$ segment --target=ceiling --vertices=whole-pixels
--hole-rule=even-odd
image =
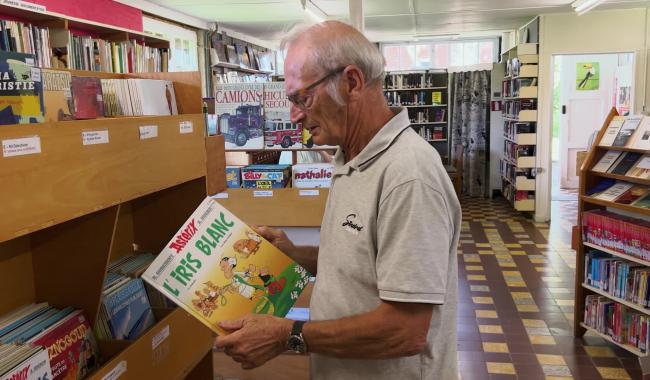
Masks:
[[[412,41],[418,35],[421,39],[436,35],[457,34],[463,37],[497,35],[504,31],[517,29],[539,14],[572,11],[570,4],[573,0],[363,0],[365,33],[371,40],[380,42],[397,41]],[[299,22],[313,20],[302,8],[300,0],[151,0],[152,2],[167,8],[173,9],[204,20],[216,21],[221,27],[251,36],[275,45],[289,27]],[[312,3],[308,7],[316,13],[332,19],[346,20],[348,16],[348,0],[306,0]],[[596,9],[647,7],[650,1],[624,0],[607,0]]]

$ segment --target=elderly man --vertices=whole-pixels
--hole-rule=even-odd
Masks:
[[[291,118],[310,130],[316,144],[339,145],[334,160],[335,170],[322,225],[319,247],[297,247],[279,230],[260,227],[258,232],[317,276],[311,300],[311,320],[304,324],[276,317],[251,315],[222,325],[231,334],[217,338],[216,344],[245,368],[257,367],[288,349],[311,355],[311,374],[313,379],[401,379],[453,379],[457,378],[456,337],[457,267],[456,250],[460,231],[461,209],[437,152],[412,130],[406,109],[388,107],[382,92],[384,60],[377,48],[355,29],[343,23],[329,21],[292,34],[286,40],[288,48],[285,64],[286,91],[292,104]]]

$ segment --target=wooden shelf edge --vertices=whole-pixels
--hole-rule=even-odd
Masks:
[[[587,242],[583,242],[583,245],[587,246],[612,255],[626,260],[650,267],[650,262],[634,256],[628,255],[624,253],[619,252]]]
[[[627,204],[623,204],[596,199],[590,196],[582,195],[580,198],[583,202],[595,205],[614,208],[627,211],[646,216],[650,216],[650,209],[646,209],[628,205]]]
[[[647,315],[650,315],[650,309],[644,307],[644,306],[636,304],[626,300],[616,297],[602,290],[586,284],[582,282],[582,287],[595,293],[608,298],[619,303],[636,310]]]
[[[643,353],[639,350],[635,348],[628,345],[622,344],[615,341],[610,337],[587,325],[583,322],[580,322],[580,326],[581,326],[587,330],[594,333],[600,337],[611,343],[616,345],[640,357],[647,357],[648,355],[647,353]]]
[[[610,150],[628,152],[632,152],[645,154],[649,153],[649,151],[644,149],[640,149],[627,147],[609,146],[605,146],[599,145],[595,147],[602,150]]]
[[[591,170],[589,174],[594,175],[600,177],[615,179],[633,183],[650,186],[650,180],[646,179],[631,177],[609,173],[598,172]]]

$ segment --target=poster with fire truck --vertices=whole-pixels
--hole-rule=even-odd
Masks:
[[[302,128],[300,123],[295,124],[290,121],[290,103],[286,96],[285,86],[283,82],[269,82],[264,84],[264,92],[263,101],[265,117],[264,134],[264,149],[302,149]]]
[[[217,116],[217,127],[220,134],[224,135],[226,150],[260,150],[264,148],[264,136],[263,132],[264,126],[263,89],[263,83],[217,83],[215,98],[215,112]]]

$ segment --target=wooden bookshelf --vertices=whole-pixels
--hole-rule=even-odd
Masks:
[[[585,241],[581,233],[576,249],[574,328],[574,335],[579,337],[590,331],[610,342],[638,356],[642,363],[642,367],[646,367],[648,363],[648,353],[643,353],[635,347],[617,342],[609,336],[601,333],[584,323],[585,317],[585,302],[588,294],[596,294],[607,298],[643,314],[650,315],[650,309],[638,304],[622,299],[600,289],[586,284],[585,275],[585,258],[588,252],[593,249],[610,254],[615,257],[631,262],[650,267],[650,261],[610,249]],[[604,147],[598,146],[603,137],[608,126],[613,118],[618,115],[615,108],[612,108],[596,137],[593,146],[589,151],[580,170],[579,183],[578,226],[580,230],[584,224],[583,215],[585,211],[601,209],[608,209],[615,212],[619,211],[624,215],[633,215],[638,218],[647,219],[650,215],[650,210],[629,205],[597,199],[587,195],[587,191],[592,188],[603,178],[608,178],[645,185],[650,185],[650,181],[621,175],[595,172],[591,170],[608,150],[635,151],[642,153],[648,153],[647,151],[635,149],[615,147]]]
[[[208,181],[216,192],[225,190],[224,142],[221,136],[210,138],[210,145],[204,138],[204,119],[202,114],[188,113],[174,116],[104,119],[3,126],[0,130],[0,140],[4,141],[27,136],[39,138],[42,153],[0,158],[0,195],[5,201],[4,217],[0,221],[0,314],[32,302],[47,302],[56,307],[70,306],[83,309],[91,324],[95,324],[100,309],[103,283],[109,261],[133,253],[135,245],[142,251],[159,252],[205,196]],[[118,379],[172,378],[212,379],[212,332],[181,309],[154,309],[156,324],[136,340],[100,340],[99,368],[87,378],[101,380],[121,367],[127,370]],[[81,132],[98,130],[108,131],[109,140],[106,144],[82,145]],[[181,97],[177,100],[183,109],[192,109],[194,102],[200,103],[200,84],[198,80],[192,84],[198,99]],[[140,140],[139,126],[157,125],[157,137]],[[189,133],[180,133],[180,121],[191,121],[194,129]],[[185,86],[191,86],[190,76],[185,78]]]

